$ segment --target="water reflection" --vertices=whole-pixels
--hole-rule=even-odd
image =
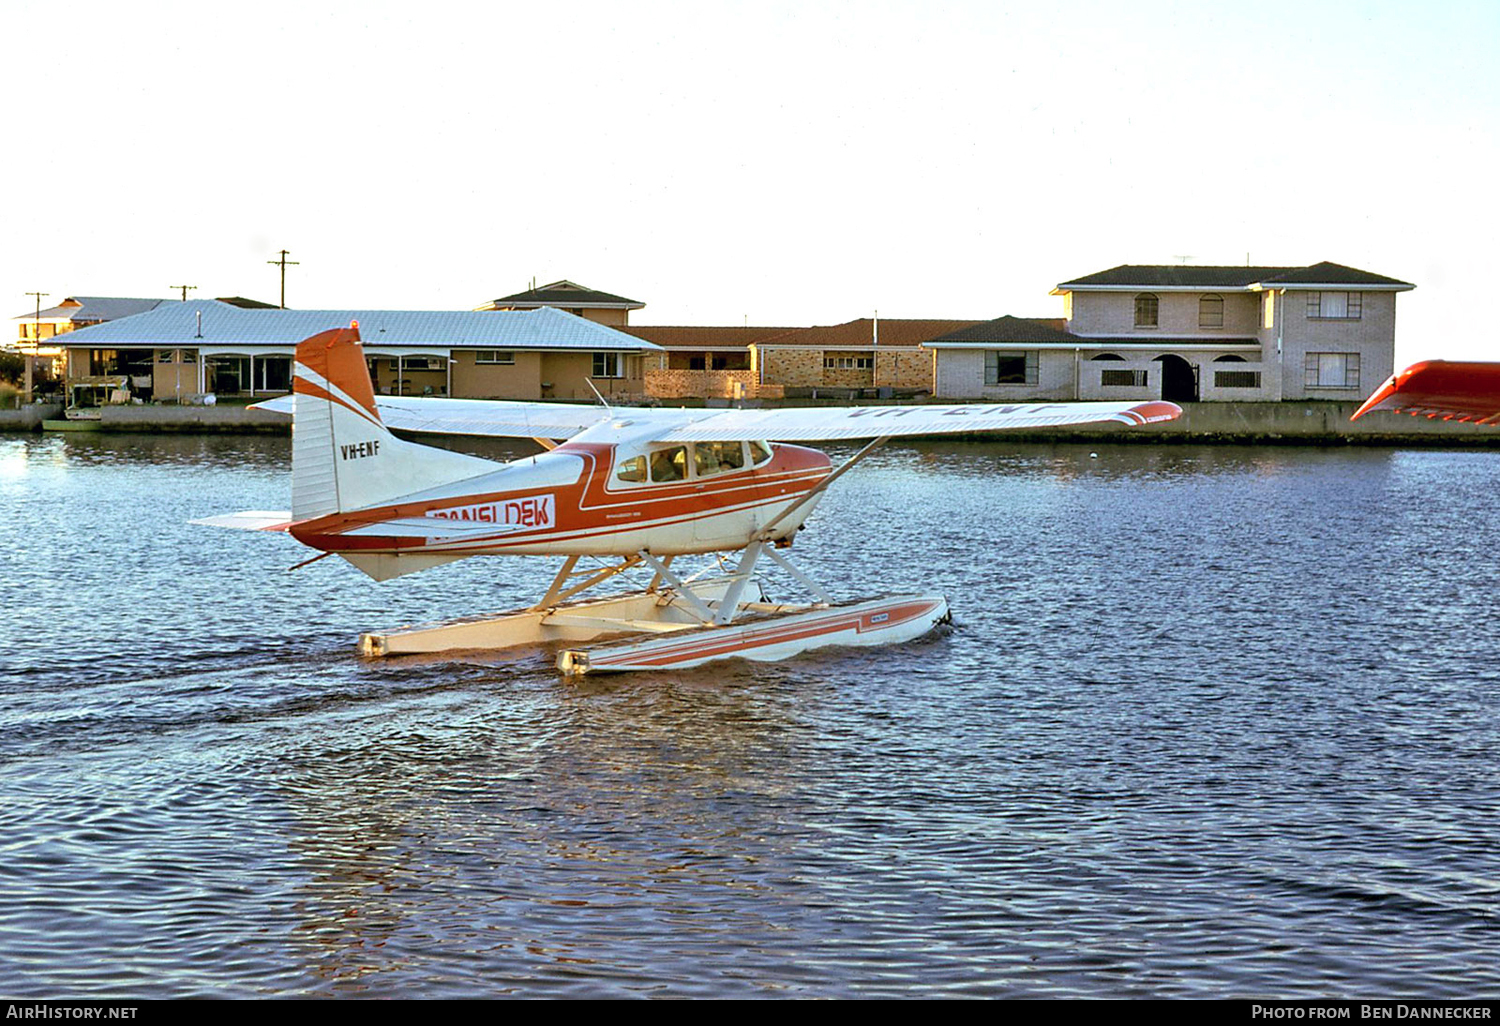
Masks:
[[[1488,634],[1492,502],[1500,466],[1494,453],[1121,446],[917,445],[884,449],[839,482],[797,542],[802,564],[840,594],[942,589],[958,623],[916,645],[568,683],[541,661],[428,659],[370,664],[351,654],[359,630],[524,605],[548,583],[552,560],[469,560],[382,586],[331,559],[288,576],[302,550],[288,539],[187,527],[190,516],[286,505],[286,439],[96,438],[0,441],[0,543],[18,556],[5,578],[14,629],[0,655],[0,981],[12,995],[706,995],[1309,996],[1361,992],[1436,997],[1500,984],[1491,953],[1496,899],[1493,741],[1500,726],[1500,681]]]

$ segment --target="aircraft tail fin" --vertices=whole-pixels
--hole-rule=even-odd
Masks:
[[[293,449],[292,520],[298,521],[380,505],[420,491],[490,472],[499,465],[491,461],[401,440],[392,435],[380,418],[356,323],[347,328],[332,329],[310,337],[297,345],[293,389]]]

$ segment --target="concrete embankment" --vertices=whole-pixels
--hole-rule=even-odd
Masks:
[[[1307,401],[1270,403],[1183,403],[1183,415],[1174,421],[1132,428],[1114,423],[1012,433],[1010,437],[1052,441],[1089,441],[1227,443],[1333,445],[1459,446],[1500,447],[1500,428],[1387,413],[1371,413],[1352,423],[1349,419],[1360,403]]]
[[[12,410],[0,410],[0,431],[33,431],[40,430],[43,420],[62,416],[62,406],[58,404],[31,404]]]
[[[259,433],[290,434],[290,418],[284,414],[233,406],[122,406],[104,406],[101,411],[101,429],[106,431],[180,433]]]

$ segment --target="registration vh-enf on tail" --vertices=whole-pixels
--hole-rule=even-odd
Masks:
[[[837,601],[790,560],[791,543],[829,486],[879,444],[892,437],[986,432],[1113,421],[1134,426],[1174,419],[1182,411],[1168,402],[875,406],[770,410],[638,408],[435,398],[375,397],[356,325],[315,334],[296,347],[293,395],[258,405],[293,414],[292,509],[288,512],[251,511],[195,522],[285,533],[325,555],[337,555],[379,582],[472,556],[561,556],[562,564],[546,593],[531,607],[498,615],[361,636],[360,651],[370,657],[546,644],[558,649],[557,666],[567,674],[689,667],[725,657],[773,660],[829,645],[864,646],[910,641],[948,620],[948,602],[940,593]],[[532,438],[546,451],[503,463],[417,443],[391,433],[404,432]],[[767,602],[755,570],[763,559],[781,568],[809,593],[801,605]],[[868,444],[836,468],[824,453],[790,442],[869,440]],[[583,594],[632,569],[651,578],[645,588],[588,599]],[[685,576],[676,559],[697,554],[719,554],[706,572]]]

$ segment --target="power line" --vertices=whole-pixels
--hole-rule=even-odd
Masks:
[[[279,265],[281,269],[281,293],[280,308],[286,309],[285,298],[285,270],[288,265],[297,266],[299,262],[286,260],[289,250],[283,249],[279,251],[279,259],[266,262],[269,264]]]
[[[36,301],[32,340],[31,353],[25,357],[24,372],[24,402],[31,403],[33,387],[33,363],[39,347],[40,339],[40,299],[51,294],[43,292],[26,292],[27,295],[35,297]]]

